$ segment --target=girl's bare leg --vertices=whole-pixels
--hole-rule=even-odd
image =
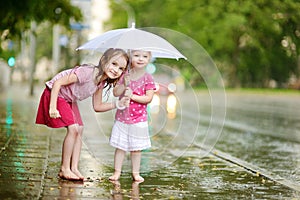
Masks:
[[[134,180],[135,181],[139,182],[143,182],[144,180],[144,178],[140,176],[140,169],[141,155],[141,151],[131,151],[131,155],[132,169],[132,176]]]
[[[67,133],[64,140],[62,150],[62,159],[61,168],[59,174],[60,177],[65,179],[74,180],[79,180],[79,177],[71,171],[70,167],[71,165],[71,159],[73,151],[77,133],[77,125],[71,125],[67,127]]]
[[[83,126],[77,126],[77,133],[74,146],[73,148],[71,164],[71,171],[81,179],[83,180],[84,178],[84,176],[79,172],[78,167],[82,145],[82,140]]]
[[[119,179],[121,174],[122,166],[123,162],[126,152],[120,149],[116,149],[115,151],[114,160],[114,168],[115,170],[113,175],[109,177],[109,180],[113,180],[114,181]]]

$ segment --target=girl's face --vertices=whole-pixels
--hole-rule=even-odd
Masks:
[[[142,68],[146,67],[149,63],[151,58],[151,53],[147,51],[135,50],[137,51],[132,51],[131,60],[131,64],[133,68]]]
[[[109,61],[107,65],[105,66],[104,71],[107,76],[111,79],[115,79],[120,77],[122,73],[126,70],[127,62],[127,60],[122,56],[118,55],[113,57],[109,60]]]

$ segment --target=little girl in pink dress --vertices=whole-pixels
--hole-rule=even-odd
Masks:
[[[59,175],[60,178],[71,180],[82,180],[84,179],[83,175],[79,172],[78,167],[82,143],[83,124],[77,104],[77,100],[83,100],[93,95],[93,106],[95,111],[98,112],[106,111],[118,107],[120,102],[115,103],[102,103],[102,92],[105,87],[111,87],[115,85],[119,78],[126,69],[128,62],[128,55],[122,49],[108,49],[101,58],[97,66],[87,64],[78,66],[74,68],[63,71],[54,76],[52,80],[48,81],[41,97],[36,118],[36,124],[42,124],[52,128],[58,128],[65,127],[67,132],[63,143],[62,152],[62,160]]]
[[[131,60],[131,69],[129,74],[127,75],[130,80],[129,85],[127,85],[125,80],[122,78],[114,89],[114,95],[122,97],[125,96],[130,97],[129,106],[125,109],[121,109],[117,110],[110,140],[111,145],[116,148],[114,158],[114,174],[108,179],[113,180],[118,180],[120,176],[124,157],[126,152],[129,151],[131,155],[132,169],[132,176],[135,181],[143,182],[144,178],[140,176],[141,151],[151,147],[151,144],[148,127],[148,123],[147,104],[150,103],[153,97],[155,89],[155,84],[152,75],[146,72],[146,67],[150,61],[151,57],[151,53],[147,51],[139,51],[132,51]]]

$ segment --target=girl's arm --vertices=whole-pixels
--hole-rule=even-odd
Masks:
[[[95,112],[103,112],[111,110],[115,108],[116,108],[116,102],[103,103],[102,100],[102,96],[103,88],[100,88],[94,93],[93,98],[93,107]],[[119,101],[117,101],[117,102],[120,107],[124,107],[126,102],[130,99],[128,97],[124,97]]]
[[[139,102],[137,103],[147,104],[151,102],[155,91],[153,90],[148,90],[147,89],[146,94],[145,96],[141,96],[135,95],[136,94],[131,95],[131,99],[134,101]]]
[[[51,91],[50,101],[49,110],[49,114],[51,118],[56,118],[61,117],[59,112],[57,109],[57,100],[59,91],[62,85],[68,85],[77,82],[78,80],[77,76],[73,73],[69,74],[71,75],[67,75],[62,77],[54,82]]]
[[[124,84],[117,84],[113,89],[113,95],[116,97],[118,97],[124,93],[125,89],[126,88]]]
[[[122,78],[123,78],[123,83],[119,84],[116,85],[113,90],[113,94],[116,98],[117,97],[121,96],[124,92],[126,88],[129,84],[130,80],[130,76],[129,74],[125,74]]]
[[[100,89],[97,89],[93,96],[93,107],[95,112],[103,112],[116,108],[115,104],[113,102],[107,103],[103,103],[102,100],[102,96],[103,88],[98,88]]]

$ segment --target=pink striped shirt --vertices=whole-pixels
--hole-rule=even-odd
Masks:
[[[67,76],[73,73],[78,77],[78,81],[69,85],[61,86],[58,96],[63,98],[68,102],[74,102],[78,100],[83,100],[93,95],[97,89],[99,87],[95,84],[94,79],[94,72],[95,66],[91,65],[81,65],[81,66],[73,68],[74,69],[68,69],[61,72],[54,76],[50,81],[46,82],[46,86],[51,89],[55,81],[59,79],[64,76]]]

